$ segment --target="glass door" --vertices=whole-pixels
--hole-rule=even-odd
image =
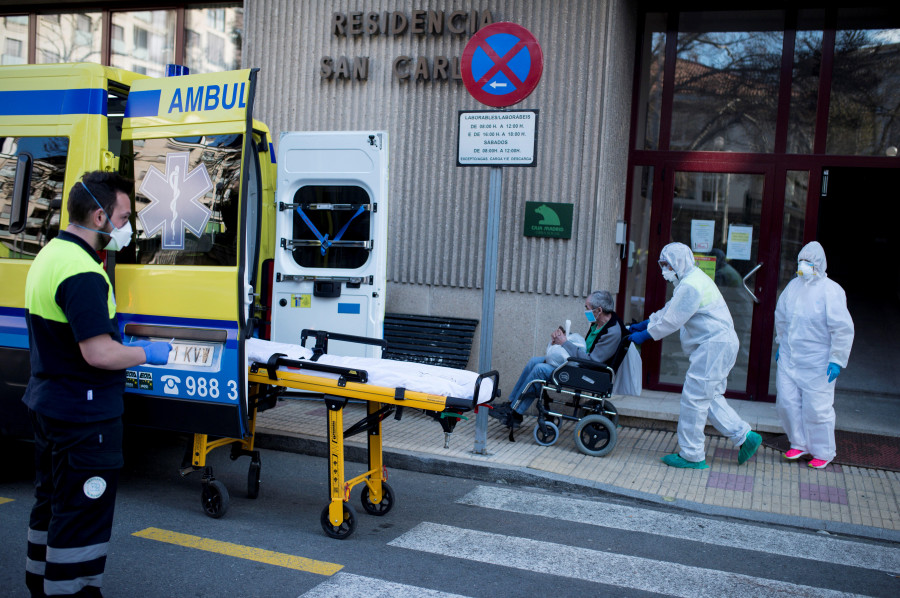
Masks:
[[[774,167],[762,164],[756,172],[737,172],[732,169],[718,171],[715,163],[682,163],[668,165],[664,170],[661,209],[654,216],[651,230],[659,233],[650,242],[649,255],[653,263],[664,245],[670,242],[680,242],[692,247],[698,267],[714,280],[730,310],[740,344],[737,360],[728,380],[729,396],[754,400],[765,398],[769,374],[767,365],[771,353],[772,319],[776,296],[776,285],[772,284],[779,268],[778,241],[770,242],[773,226],[771,209],[774,184]],[[682,385],[689,362],[682,350],[679,337],[674,334],[645,348],[645,362],[659,377],[650,376],[650,387],[673,390]],[[647,279],[648,314],[662,306],[671,296],[674,288],[656,274]]]

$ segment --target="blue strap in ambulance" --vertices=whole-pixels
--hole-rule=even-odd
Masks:
[[[353,220],[361,214],[366,209],[362,205],[345,224],[336,235],[333,240],[328,240],[329,234],[322,235],[300,207],[298,205],[296,211],[319,241],[321,245],[321,255],[325,256],[329,247],[335,242],[339,241]]]

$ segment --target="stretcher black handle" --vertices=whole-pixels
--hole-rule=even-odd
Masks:
[[[251,366],[251,371],[254,372],[258,371],[260,367],[265,367],[271,380],[277,380],[276,371],[278,367],[283,366],[330,373],[340,375],[339,386],[344,386],[347,381],[363,383],[367,383],[368,377],[367,371],[363,370],[347,368],[319,363],[305,360],[295,360],[284,357],[283,354],[277,353],[270,357],[267,363],[263,364],[255,361]]]
[[[476,378],[475,387],[471,408],[474,410],[479,405],[479,395],[481,388],[481,382],[486,378],[492,379],[493,385],[492,383],[493,388],[491,396],[487,402],[491,402],[500,395],[499,384],[499,374],[495,369],[481,374]]]
[[[301,345],[305,346],[306,339],[311,336],[315,337],[316,343],[313,349],[314,355],[313,359],[317,359],[319,355],[324,354],[328,352],[328,339],[334,340],[379,346],[383,353],[387,346],[387,342],[381,339],[337,333],[326,331],[307,329],[301,330]]]

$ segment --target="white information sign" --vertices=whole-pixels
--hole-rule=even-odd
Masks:
[[[538,110],[513,111],[497,110],[495,111],[459,111],[458,166],[536,166],[536,146]]]
[[[693,252],[702,253],[707,253],[711,251],[713,247],[715,224],[715,220],[691,220],[691,248]]]
[[[752,256],[752,247],[753,227],[745,225],[733,225],[729,226],[727,253],[727,259],[744,260],[750,260]]]

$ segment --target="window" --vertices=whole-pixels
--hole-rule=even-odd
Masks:
[[[45,63],[74,62],[99,62],[101,58],[101,44],[102,38],[100,29],[101,17],[100,12],[72,12],[56,14],[43,14],[38,16],[36,46],[36,55],[39,61]]]
[[[177,16],[175,10],[158,10],[154,11],[116,11],[111,13],[111,28],[122,28],[124,39],[120,42],[114,39],[111,45],[110,65],[112,66],[152,76],[162,76],[166,64],[175,63],[175,32]]]
[[[25,63],[25,59],[23,55],[23,41],[17,39],[7,38],[5,44],[4,53],[2,57],[2,64],[6,65],[15,64],[21,64]]]
[[[834,53],[833,80],[828,120],[827,153],[834,154],[877,156],[894,156],[900,143],[900,100],[896,92],[896,83],[900,74],[900,24],[896,16],[872,14],[869,10],[840,10]]]
[[[735,13],[681,13],[675,71],[675,88],[670,149],[689,150],[761,152],[773,152],[783,37],[784,14],[780,11],[756,11]]]
[[[133,142],[136,197],[135,251],[119,251],[119,263],[235,266],[237,262],[240,178],[243,134],[228,134],[215,136],[137,140]]]
[[[120,54],[126,50],[124,28],[119,25],[113,25],[111,28],[111,48],[112,52]]]
[[[44,245],[58,234],[60,223],[60,211],[63,204],[64,179],[69,140],[64,137],[0,137],[0,258],[32,259]],[[11,235],[9,231],[12,208],[12,199],[17,158],[22,153],[29,153],[34,158],[25,230],[17,235]]]
[[[87,33],[91,33],[91,16],[84,14],[76,14],[76,27],[77,31]]]
[[[201,3],[174,3],[185,8],[181,11],[171,8],[142,10],[110,9],[109,34],[104,32],[102,12],[96,11],[81,11],[37,13],[33,24],[28,15],[0,16],[0,64],[25,64],[30,56],[38,63],[83,62],[101,63],[103,43],[108,42],[110,50],[108,65],[152,76],[162,76],[166,65],[176,63],[186,65],[193,74],[241,69],[243,10],[241,2]],[[179,25],[184,32],[183,41],[177,45]],[[117,3],[123,7],[130,3]]]
[[[207,24],[210,29],[222,32],[225,32],[225,8],[211,8],[207,10]]]
[[[137,26],[135,26],[133,32],[133,45],[136,52],[144,55],[138,57],[146,57],[148,46],[148,34],[147,30]]]
[[[225,65],[224,52],[225,43],[223,39],[215,35],[211,34],[208,37],[208,57],[211,64],[221,67]]]
[[[232,5],[220,4],[214,7],[198,8],[189,8],[185,10],[185,34],[184,63],[190,68],[192,73],[205,73],[226,70],[241,69],[241,54],[243,23],[243,9]]]
[[[293,258],[300,266],[310,268],[336,268],[355,269],[361,267],[368,261],[371,250],[370,216],[371,200],[368,194],[363,188],[355,186],[307,186],[299,188],[294,196],[293,233]],[[323,248],[322,241],[326,236],[331,245]]]

